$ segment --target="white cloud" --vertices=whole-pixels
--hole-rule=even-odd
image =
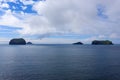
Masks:
[[[111,33],[110,36],[110,38],[115,39],[119,39],[120,37],[119,35],[115,33]]]
[[[2,16],[0,16],[0,25],[5,25],[13,27],[24,27],[26,25],[21,22],[23,21],[14,16],[12,12],[10,11],[12,10],[6,10],[5,14]]]
[[[32,0],[19,0],[25,5],[30,5],[34,4],[34,1]]]
[[[99,35],[97,36],[99,39],[103,39],[107,37],[104,35]]]
[[[27,7],[28,6],[22,6],[22,8],[24,11]]]
[[[0,6],[0,8],[9,8],[9,5],[6,3],[1,3]]]
[[[17,0],[0,0],[0,4],[2,1],[3,3],[10,2],[16,3]]]
[[[116,20],[116,22],[112,22],[113,20],[113,18],[109,18],[105,20],[101,20],[97,14],[97,5],[102,4],[100,5],[104,5],[107,10],[103,13],[106,14],[107,14],[108,17],[114,16],[115,14],[108,15],[108,14],[110,10],[109,8],[118,9],[116,10],[112,10],[116,12],[113,13],[118,13],[120,11],[118,7],[119,6],[115,7],[111,5],[120,4],[118,0],[115,0],[114,2],[114,4],[112,0],[110,1],[112,2],[107,3],[108,0],[106,1],[100,0],[102,1],[90,0],[70,0],[72,1],[66,0],[63,1],[59,0],[46,0],[48,1],[44,1],[36,3],[33,7],[33,9],[37,11],[39,15],[43,15],[36,18],[39,18],[37,19],[33,19],[33,21],[31,20],[30,24],[31,24],[33,29],[33,27],[39,27],[36,29],[38,29],[44,26],[44,30],[45,29],[47,33],[47,31],[46,27],[50,28],[54,28],[59,32],[71,32],[81,34],[92,34],[107,35],[114,31],[119,32],[119,30],[118,30],[120,23],[119,25],[118,17],[120,19],[118,14],[117,18],[116,18],[114,17]],[[43,22],[39,21],[42,20],[43,16],[46,20]],[[112,28],[115,27],[117,28]],[[34,23],[31,23],[32,22]],[[37,23],[37,26],[36,25]]]
[[[20,1],[24,3],[24,5],[29,5],[27,4],[33,5],[33,10],[34,10],[39,14],[37,15],[29,14],[25,14],[22,12],[21,11],[21,15],[17,14],[24,19],[19,19],[17,16],[16,18],[12,12],[6,12],[6,14],[0,17],[0,25],[6,25],[11,26],[24,28],[21,30],[19,30],[19,33],[23,35],[48,35],[48,34],[52,35],[56,34],[60,35],[72,33],[86,35],[92,35],[94,36],[91,38],[85,40],[87,41],[95,39],[100,38],[98,39],[103,39],[108,38],[105,36],[112,35],[108,37],[111,38],[113,38],[117,36],[112,34],[115,33],[118,35],[120,35],[119,27],[120,25],[120,7],[119,9],[120,1],[118,0],[99,0],[101,1],[95,0],[53,0],[39,1],[35,2],[31,0],[30,1],[24,0],[22,0]],[[109,18],[102,18],[102,16],[98,15],[97,5],[101,5],[104,7],[104,11],[103,13]],[[98,37],[96,38],[94,35],[98,35]]]

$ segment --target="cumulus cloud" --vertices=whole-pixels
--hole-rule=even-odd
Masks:
[[[31,0],[19,0],[25,5],[30,5],[34,4],[35,1]]]
[[[120,38],[118,34],[114,33],[111,33],[110,35],[110,39],[111,38],[115,39]]]
[[[9,8],[9,5],[5,3],[1,3],[0,6],[0,8]]]
[[[64,35],[69,34],[88,35],[97,35],[97,38],[101,38],[101,39],[119,37],[115,35],[120,35],[119,27],[120,23],[120,11],[119,7],[120,3],[120,0],[79,0],[45,0],[34,2],[36,1],[19,0],[25,4],[23,5],[32,5],[32,9],[38,13],[36,14],[22,14],[18,16],[17,17],[12,13],[8,14],[6,11],[6,14],[0,17],[1,18],[0,25],[5,25],[17,27],[21,27],[23,29],[18,31],[18,32],[23,35],[37,35],[44,36],[44,37],[48,35]],[[90,40],[93,39],[95,38],[90,38]],[[20,18],[18,17],[20,16]],[[115,34],[113,34],[114,32]]]
[[[93,0],[70,0],[72,1],[66,0],[63,1],[59,0],[48,0],[46,1],[42,1],[38,2],[33,5],[33,10],[37,11],[37,13],[41,16],[32,16],[28,21],[30,28],[28,32],[30,34],[35,34],[33,33],[38,34],[36,33],[40,34],[50,32],[54,33],[58,32],[59,33],[69,33],[86,34],[92,34],[107,35],[113,33],[111,32],[115,32],[119,33],[119,31],[118,29],[120,24],[119,23],[119,17],[120,15],[118,14],[120,11],[118,7],[119,6],[114,6],[112,5],[116,5],[120,4],[120,1],[118,0],[113,1],[111,0],[104,1],[104,0],[99,1]],[[104,10],[102,14],[106,15],[109,18],[102,18],[102,15],[98,15],[98,6],[100,5],[104,6],[100,8],[104,9]]]
[[[21,20],[17,17],[14,16],[17,14],[12,13],[11,10],[6,10],[4,15],[2,16],[0,16],[0,25],[4,25],[12,27],[25,27],[25,25],[22,20]]]

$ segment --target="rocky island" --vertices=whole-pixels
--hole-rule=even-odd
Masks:
[[[92,40],[92,45],[113,45],[112,41],[106,40],[94,40],[93,42]]]
[[[76,45],[83,45],[83,43],[81,42],[77,42],[72,44]]]
[[[9,45],[26,45],[26,41],[22,38],[13,38],[15,39],[11,39],[9,43]]]
[[[28,45],[32,45],[32,42],[27,42]]]

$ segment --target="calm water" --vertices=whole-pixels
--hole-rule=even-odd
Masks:
[[[0,80],[120,80],[120,45],[103,46],[83,45],[38,45],[19,46],[15,46],[1,45],[0,48]]]

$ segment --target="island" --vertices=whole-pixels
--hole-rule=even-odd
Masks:
[[[32,45],[32,42],[27,42],[28,45]]]
[[[83,45],[83,43],[81,42],[77,42],[72,44],[76,45]]]
[[[26,41],[22,38],[13,38],[15,39],[11,39],[9,43],[9,45],[26,45]]]
[[[112,41],[106,40],[94,40],[93,42],[92,40],[92,45],[113,45]]]

